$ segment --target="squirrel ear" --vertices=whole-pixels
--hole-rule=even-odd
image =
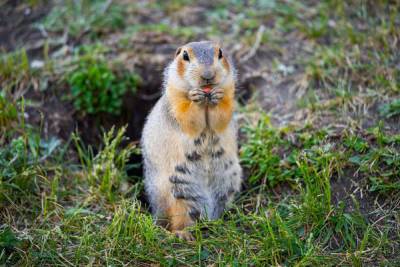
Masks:
[[[182,47],[181,47],[177,48],[177,49],[175,53],[175,57],[179,55],[182,49]]]

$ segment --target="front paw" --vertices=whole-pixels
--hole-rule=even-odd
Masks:
[[[216,105],[219,103],[224,96],[224,90],[220,88],[216,89],[214,89],[210,94],[210,100],[211,104]]]
[[[205,101],[206,97],[206,93],[204,92],[200,89],[195,89],[190,91],[189,90],[188,98],[192,101],[198,103],[206,102]]]
[[[174,235],[180,239],[191,242],[196,240],[195,239],[194,236],[189,232],[185,230],[176,230],[172,232]]]

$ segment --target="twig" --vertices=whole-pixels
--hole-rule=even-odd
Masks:
[[[260,189],[257,195],[257,199],[255,211],[256,215],[258,213],[261,202],[261,197],[262,193],[265,189],[266,185],[266,179],[267,179],[265,175],[262,180],[262,185],[261,183]]]
[[[102,12],[102,14],[105,14],[108,9],[112,3],[113,0],[108,0],[103,7]]]

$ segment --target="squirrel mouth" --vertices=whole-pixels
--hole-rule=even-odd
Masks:
[[[210,93],[211,92],[213,88],[216,84],[205,84],[207,85],[202,85],[201,87],[202,91],[206,93]]]
[[[203,89],[202,90],[203,92],[208,94],[209,93],[213,90],[211,89],[213,88],[205,86],[201,88]]]

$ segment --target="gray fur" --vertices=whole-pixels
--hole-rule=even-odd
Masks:
[[[192,49],[197,59],[200,64],[208,65],[212,65],[214,60],[214,46],[212,42],[207,41],[203,41],[201,42],[195,42],[187,44],[192,48]]]

